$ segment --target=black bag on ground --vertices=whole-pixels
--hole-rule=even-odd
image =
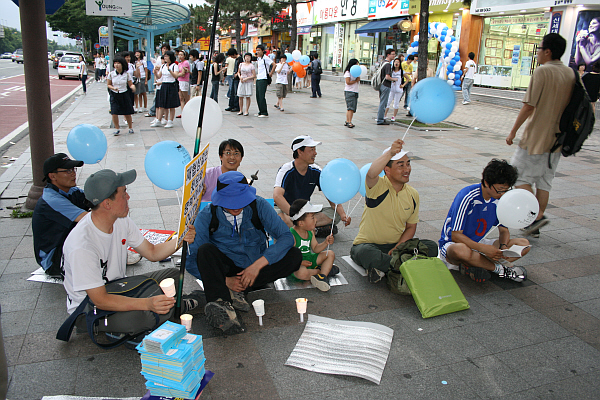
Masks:
[[[117,312],[113,311],[107,311],[96,308],[87,295],[86,297],[77,308],[67,319],[59,329],[56,338],[64,341],[68,341],[70,337],[77,318],[82,314],[86,314],[86,322],[88,333],[95,344],[102,348],[107,349],[114,348],[141,335],[147,333],[147,328],[131,334],[126,334],[111,344],[98,343],[97,339],[98,331],[97,327],[100,323],[104,323],[104,319]],[[112,294],[135,298],[147,298],[162,294],[162,290],[155,280],[146,276],[139,275],[116,280],[105,285],[107,293]],[[153,313],[156,321],[152,330],[158,327],[160,323],[158,314]]]
[[[595,117],[594,110],[586,90],[585,90],[578,72],[574,71],[576,78],[571,98],[561,117],[559,126],[560,132],[556,134],[556,141],[550,151],[551,154],[562,145],[561,154],[566,157],[576,153],[580,150],[584,142],[592,132],[595,122]],[[549,168],[550,166],[550,155],[549,157]]]
[[[411,292],[400,271],[400,266],[406,261],[412,259],[428,259],[429,248],[424,242],[417,238],[413,238],[399,245],[392,253],[392,259],[390,262],[390,268],[387,273],[387,284],[390,291],[396,294],[407,295],[411,295]]]

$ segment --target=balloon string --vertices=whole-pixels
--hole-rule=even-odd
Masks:
[[[330,234],[332,234],[334,225],[335,223],[335,214],[337,211],[337,205],[339,204],[335,204],[333,216],[332,223],[331,227]],[[326,257],[328,255],[329,247],[330,246],[328,242],[326,253]]]
[[[403,141],[406,136],[409,130],[416,119],[416,117],[415,117],[408,127],[403,137],[402,138]]]
[[[493,230],[494,232],[495,227],[497,230],[498,226],[499,225],[496,225],[492,227],[481,240],[485,239]]]
[[[354,207],[352,209],[347,215],[351,216],[354,210],[358,205],[360,202],[361,204],[362,197],[362,195],[358,200]]]

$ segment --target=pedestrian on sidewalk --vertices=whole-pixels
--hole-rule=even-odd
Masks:
[[[379,98],[380,100],[377,117],[377,125],[390,125],[384,118],[386,106],[387,106],[392,82],[394,82],[398,79],[392,77],[391,61],[396,57],[396,51],[391,48],[386,50],[385,55],[385,59],[382,66],[379,71],[381,75],[381,85],[379,91]]]
[[[351,67],[359,64],[358,60],[353,58],[354,59],[350,59],[344,73],[345,82],[344,95],[346,103],[347,108],[346,119],[344,126],[347,126],[349,128],[354,128],[355,126],[352,122],[353,116],[357,109],[358,94],[359,90],[360,76],[354,79],[350,73]]]
[[[390,108],[394,109],[393,114],[391,121],[395,121],[396,116],[399,108],[399,103],[401,98],[403,94],[403,89],[404,85],[403,80],[403,71],[401,67],[401,62],[400,58],[395,58],[392,64],[392,77],[398,80],[392,82],[391,89],[389,97],[388,102],[384,115],[384,121]]]
[[[95,53],[94,56],[94,66],[95,82],[98,82],[100,78],[99,79],[100,65],[100,57],[99,53]]]
[[[86,94],[86,87],[87,75],[88,71],[86,63],[83,56],[81,54],[79,57],[79,70],[80,72],[79,77],[82,83],[83,93]]]
[[[243,58],[237,54],[237,50],[233,49],[234,54],[231,56],[235,58],[233,65],[233,67],[231,84],[230,88],[231,92],[229,96],[229,102],[228,106],[224,111],[235,112],[240,112],[241,110],[239,107],[239,98],[237,94],[240,81],[238,74],[240,64],[243,63]]]
[[[322,96],[321,92],[320,85],[322,70],[321,62],[318,58],[318,53],[315,53],[309,57],[311,57],[310,67],[311,73],[311,82],[312,94],[311,98],[321,97]]]
[[[198,50],[192,49],[189,54],[190,72],[190,97],[194,97],[199,94],[200,88],[201,88],[203,67],[204,65],[200,58]]]
[[[597,101],[600,89],[600,60],[593,65],[593,70],[587,74],[582,77],[582,81],[589,96],[595,111]]]
[[[401,63],[403,71],[404,77],[404,84],[405,82],[404,89],[404,109],[408,109],[409,105],[409,99],[410,91],[412,86],[413,68],[412,64],[415,58],[415,55],[408,55],[406,61]]]
[[[165,52],[170,50],[170,44],[164,43],[161,47],[161,57],[156,56],[156,57],[153,61],[154,65],[155,85],[157,84],[157,79],[160,79],[156,75],[156,68],[161,66],[164,62],[164,57]],[[155,117],[157,112],[156,107],[156,103],[158,96],[158,87],[153,100],[153,104],[149,111],[144,117]]]
[[[178,81],[179,87],[179,95],[181,106],[182,112],[190,97],[190,64],[188,60],[189,58],[187,52],[181,49],[178,54],[179,63],[178,67],[180,72],[179,73]],[[181,114],[176,117],[181,119]]]
[[[465,63],[465,67],[463,71],[463,82],[462,87],[463,101],[463,105],[469,104],[471,101],[470,97],[471,91],[474,81],[474,75],[476,71],[477,66],[474,61],[475,55],[472,51],[468,54],[469,60]]]
[[[225,61],[226,65],[226,72],[225,81],[228,86],[228,89],[226,97],[230,99],[232,95],[235,61],[238,57],[237,50],[232,46],[227,52],[227,57]]]
[[[287,92],[287,88],[289,80],[289,76],[292,72],[292,70],[286,61],[287,58],[281,57],[275,69],[276,75],[276,94],[278,99],[276,104],[273,106],[283,112],[284,111],[283,104],[283,100],[286,96]]]
[[[273,64],[273,60],[269,57],[265,55],[265,49],[264,45],[259,45],[256,47],[257,61],[257,70],[256,93],[256,98],[259,111],[255,116],[262,118],[268,117],[268,113],[266,99],[266,93],[267,87],[271,82],[271,78],[274,71]]]
[[[257,76],[255,66],[251,63],[252,57],[251,53],[246,53],[244,56],[244,61],[238,68],[238,77],[240,82],[238,86],[237,95],[239,98],[239,110],[238,115],[249,116],[249,109],[251,101],[254,81]],[[244,99],[246,99],[246,106],[244,109]]]
[[[177,79],[179,76],[179,70],[178,66],[175,62],[175,53],[172,51],[167,51],[164,55],[164,63],[160,69],[156,72],[155,76],[163,81],[162,82],[157,101],[157,117],[150,126],[155,127],[159,125],[164,114],[167,121],[164,128],[173,128],[174,126],[175,109],[181,105],[179,97]]]
[[[541,228],[549,222],[544,213],[549,201],[549,194],[561,154],[559,146],[553,153],[549,153],[556,140],[556,132],[560,132],[559,123],[563,112],[569,102],[575,83],[575,78],[573,70],[563,64],[560,60],[566,49],[566,40],[558,34],[550,33],[543,37],[541,45],[537,47],[537,60],[540,67],[535,69],[524,98],[522,107],[512,129],[506,139],[508,146],[512,145],[517,132],[524,122],[528,121],[510,164],[517,168],[519,175],[515,187],[527,190],[535,194],[539,204],[539,212],[534,222],[529,226],[523,229],[525,235],[539,237]]]
[[[218,103],[218,96],[219,88],[220,84],[221,74],[225,68],[221,67],[224,57],[223,53],[219,53],[214,56],[212,61],[211,68],[211,73],[212,79],[211,77],[212,88],[210,98],[214,100]]]
[[[99,77],[103,83],[106,79],[106,72],[107,62],[103,53],[100,53],[99,62]]]
[[[110,91],[110,110],[114,126],[116,131],[112,134],[116,136],[120,134],[119,116],[124,115],[129,128],[129,133],[134,133],[132,119],[132,115],[134,112],[133,104],[128,89],[134,91],[135,87],[128,73],[128,66],[126,60],[122,57],[115,57],[113,64],[113,69],[110,73],[107,80],[107,86]]]
[[[134,108],[135,112],[140,113],[147,109],[147,81],[148,73],[144,59],[144,52],[141,50],[136,50],[135,55],[135,61],[134,80],[133,80],[135,87]]]

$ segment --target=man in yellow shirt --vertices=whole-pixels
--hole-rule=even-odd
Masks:
[[[414,237],[419,219],[419,195],[416,189],[408,185],[411,171],[410,158],[413,154],[402,149],[404,142],[398,139],[373,162],[365,178],[365,187],[366,191],[365,206],[359,228],[359,232],[353,243],[350,253],[352,260],[367,270],[370,282],[375,283],[380,281],[390,266],[392,251],[400,244]],[[436,257],[438,249],[437,244],[430,240],[423,240],[429,250],[429,256]],[[384,177],[378,177],[382,170],[386,173]]]
[[[404,109],[408,109],[409,103],[409,96],[412,85],[413,75],[413,66],[412,64],[415,58],[415,55],[409,55],[406,60],[401,63],[402,68],[404,73],[404,78],[406,83],[404,87]]]

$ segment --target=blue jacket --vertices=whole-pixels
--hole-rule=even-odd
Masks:
[[[276,242],[268,248],[266,235],[261,231],[255,228],[251,221],[252,209],[248,204],[243,210],[243,216],[239,231],[232,237],[232,225],[227,219],[222,207],[217,207],[216,213],[219,223],[219,227],[213,234],[209,234],[209,225],[212,217],[210,207],[207,206],[199,212],[195,221],[196,234],[194,242],[189,245],[189,253],[186,258],[186,268],[188,272],[197,278],[201,279],[197,264],[197,252],[199,247],[206,243],[211,243],[234,262],[236,266],[245,269],[262,256],[266,258],[270,264],[280,261],[294,245],[294,239],[287,226],[276,213],[272,205],[258,195],[256,199],[257,210],[264,228]]]

